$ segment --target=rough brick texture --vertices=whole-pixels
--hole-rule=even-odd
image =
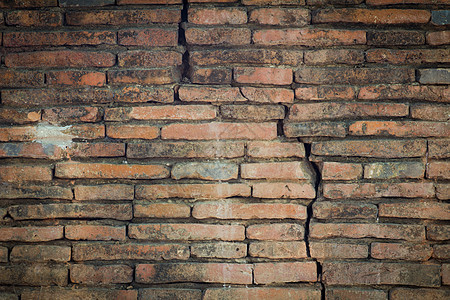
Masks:
[[[446,0],[7,0],[0,2],[0,299],[125,299],[253,300],[318,299],[450,299],[450,2]]]

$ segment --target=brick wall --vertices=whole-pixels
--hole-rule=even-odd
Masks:
[[[209,0],[33,0],[0,0],[1,61],[0,74],[0,299],[414,299],[450,299],[449,117],[450,81],[450,4],[446,0]]]

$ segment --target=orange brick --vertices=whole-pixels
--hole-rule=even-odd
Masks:
[[[450,125],[445,123],[435,122],[397,121],[357,121],[349,126],[349,133],[352,135],[378,135],[402,137],[448,137],[450,133]]]
[[[135,203],[133,207],[134,209],[134,217],[137,218],[186,218],[190,217],[190,208],[187,204],[167,203],[153,203],[149,204],[143,203]]]
[[[187,28],[185,32],[186,40],[189,45],[246,45],[250,44],[251,38],[251,30],[247,28],[233,28],[229,27],[225,28]]]
[[[243,24],[247,23],[247,13],[244,9],[238,8],[218,8],[193,8],[189,9],[188,15],[188,19],[190,23],[196,24],[207,25],[232,24],[234,25],[239,24]]]
[[[63,226],[45,226],[41,227],[35,226],[29,226],[25,227],[6,227],[0,228],[0,241],[9,241],[32,242],[42,242],[56,240],[63,238]]]
[[[304,240],[304,230],[303,226],[299,224],[287,223],[274,223],[272,224],[264,224],[248,225],[246,232],[247,239],[264,240],[286,241],[299,240]]]
[[[110,124],[112,125],[107,125],[106,130],[106,134],[108,137],[120,139],[142,139],[149,140],[158,138],[160,134],[160,130],[158,126],[144,125],[132,125],[124,124],[126,125],[116,124]]]
[[[305,162],[273,162],[271,163],[253,163],[241,164],[241,177],[247,179],[280,179],[307,180],[314,181],[315,176],[311,166]]]
[[[322,168],[322,180],[352,180],[361,178],[363,169],[361,164],[348,163],[330,162],[324,162]]]
[[[250,256],[254,257],[258,257],[274,259],[285,259],[305,258],[307,257],[306,248],[306,242],[290,241],[279,242],[277,241],[265,241],[263,242],[254,242],[250,243],[249,248],[249,252]]]
[[[304,183],[280,182],[272,183],[269,182],[265,183],[253,183],[253,194],[252,192],[253,197],[262,198],[302,198],[311,199],[315,198],[315,190],[312,184]]]
[[[313,16],[312,21],[314,23],[353,23],[376,24],[410,24],[414,23],[421,24],[428,23],[431,16],[430,12],[425,10],[411,9],[377,9],[343,8],[345,9],[337,9],[319,10],[317,14]]]
[[[263,25],[289,25],[295,27],[299,27],[306,26],[309,22],[309,11],[305,9],[289,8],[256,8],[250,12],[249,19],[250,23],[255,23]]]
[[[379,216],[383,217],[398,218],[408,218],[423,219],[446,220],[450,220],[450,205],[446,203],[432,202],[417,202],[413,203],[379,203]]]
[[[99,240],[103,241],[116,240],[124,240],[126,237],[126,226],[117,226],[95,225],[65,225],[65,237],[70,240]]]
[[[47,82],[48,84],[77,86],[80,85],[97,86],[101,86],[105,85],[106,81],[106,77],[105,73],[101,72],[77,71],[54,71],[47,74]]]
[[[320,299],[321,295],[320,289],[306,288],[284,287],[280,288],[276,287],[248,287],[244,288],[232,287],[227,289],[219,288],[208,288],[205,292],[203,300],[226,299],[289,299]],[[286,1],[282,2],[286,4]]]
[[[440,161],[442,162],[435,161],[428,164],[427,165],[427,177],[429,178],[446,179],[450,179],[450,162]]]
[[[298,143],[280,142],[276,141],[266,142],[253,141],[247,143],[247,153],[250,157],[265,158],[276,158],[289,157],[305,157],[305,152],[304,146],[302,143]]]
[[[36,166],[22,165],[5,165],[0,167],[0,181],[12,182],[29,181],[49,181],[53,179],[52,170],[52,166],[40,166],[34,165]]]
[[[431,258],[433,250],[429,245],[417,244],[411,244],[389,243],[371,243],[371,257],[378,259],[404,260],[421,261],[425,261]]]
[[[284,85],[288,85],[292,83],[293,79],[292,70],[290,69],[275,68],[259,67],[235,67],[233,75],[235,81],[239,83],[254,83],[261,84]]]
[[[256,284],[268,284],[272,283],[295,282],[313,282],[317,281],[317,266],[315,262],[280,262],[276,263],[255,263],[254,268],[254,279]]]
[[[110,121],[140,120],[203,120],[214,119],[216,116],[216,111],[215,107],[208,105],[189,105],[167,106],[150,106],[132,107],[110,108],[105,109],[105,120]]]
[[[275,88],[263,88],[245,87],[241,87],[240,90],[242,94],[246,98],[251,102],[266,103],[292,103],[294,100],[294,94],[291,89]]]
[[[133,281],[133,268],[127,265],[112,265],[100,266],[77,264],[75,264],[70,267],[70,278],[71,282],[80,284],[93,285],[109,284],[120,283],[129,283]]]

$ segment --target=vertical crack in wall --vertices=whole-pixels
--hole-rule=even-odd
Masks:
[[[189,5],[188,0],[183,0],[183,6],[181,12],[181,20],[179,24],[178,35],[178,44],[184,47],[184,52],[182,57],[181,74],[181,82],[186,83],[190,82],[190,72],[189,55],[189,51],[186,39],[185,32],[185,27],[188,21],[188,13]]]

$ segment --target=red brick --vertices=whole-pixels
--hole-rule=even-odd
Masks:
[[[366,32],[359,30],[352,31],[348,30],[340,30],[330,29],[326,30],[318,29],[260,29],[254,31],[252,40],[253,39],[254,44],[267,45],[312,46],[323,47],[343,45],[357,45],[366,43]]]
[[[276,263],[254,263],[254,280],[256,284],[268,284],[272,283],[293,282],[313,282],[317,281],[317,266],[315,262],[280,262]]]
[[[0,70],[0,87],[31,87],[42,86],[44,82],[44,74],[40,72],[30,72],[32,71],[25,72],[21,72],[10,70]]]
[[[132,185],[118,184],[102,184],[104,185],[90,186],[82,185],[78,185],[74,187],[75,197],[76,200],[133,200],[134,196],[134,188]]]
[[[111,138],[120,139],[147,139],[149,140],[158,138],[160,134],[160,130],[158,126],[140,125],[119,125],[113,124],[115,125],[108,125],[106,129],[106,135]]]
[[[301,180],[301,179],[313,181],[315,176],[311,166],[305,162],[274,162],[270,163],[251,163],[241,164],[241,177],[247,179],[286,179]]]
[[[427,225],[427,238],[428,240],[432,240],[441,241],[450,240],[450,229],[448,226],[444,225],[435,225],[429,224],[431,225]]]
[[[268,49],[221,49],[219,50],[196,50],[190,51],[190,62],[194,65],[218,65],[241,64],[255,64],[259,65],[263,64],[280,65],[286,65],[297,66],[303,63],[303,51],[299,50]]]
[[[251,11],[249,17],[249,22],[258,24],[263,25],[289,25],[295,27],[299,27],[306,26],[310,22],[309,12],[307,9],[287,8],[258,8]]]
[[[349,126],[349,131],[350,135],[368,135],[385,136],[408,137],[447,137],[450,133],[450,128],[449,124],[437,122],[428,122],[406,121],[357,121]]]
[[[144,85],[165,84],[174,83],[178,81],[179,73],[177,70],[170,68],[164,68],[162,69],[133,70],[118,70],[108,71],[107,75],[108,77],[108,83],[115,85],[122,84],[139,84]]]
[[[446,162],[442,161],[441,162],[433,161],[435,162],[428,163],[427,166],[427,178],[448,179],[450,179],[450,162]]]
[[[334,300],[345,299],[350,300],[367,299],[380,300],[384,300],[388,299],[388,292],[383,290],[368,289],[364,289],[356,288],[358,289],[344,288],[329,288],[329,286],[326,290],[326,299]]]
[[[146,29],[130,29],[122,30],[118,31],[118,44],[126,46],[144,46],[148,47],[169,46],[177,46],[178,36],[178,31],[174,28],[169,28],[165,29],[159,28],[150,28]]]
[[[201,224],[130,224],[128,227],[128,236],[133,239],[140,239],[155,240],[159,241],[164,240],[221,240],[225,241],[242,240],[246,239],[244,234],[245,228],[239,225],[223,225]]]
[[[333,243],[311,242],[310,247],[311,257],[318,259],[337,259],[360,258],[368,258],[368,245],[356,244],[337,243]]]
[[[448,106],[440,105],[419,104],[417,105],[411,106],[411,117],[415,119],[425,120],[438,121],[449,121],[450,109]]]
[[[82,26],[89,25],[131,25],[133,24],[146,25],[154,23],[178,23],[181,19],[181,14],[179,9],[140,9],[138,10],[111,10],[89,11],[70,11],[66,13],[66,21],[68,25]]]
[[[181,198],[208,199],[219,199],[239,196],[246,197],[250,196],[251,188],[245,184],[237,184],[220,183],[216,184],[189,184],[167,185],[136,185],[136,199],[148,199]]]
[[[142,143],[129,143],[127,149],[127,156],[131,158],[227,158],[244,157],[244,142],[234,142],[214,141],[212,142],[178,142]]]
[[[450,220],[450,205],[446,203],[424,202],[417,202],[413,203],[383,203],[379,204],[379,216],[383,217],[398,218],[410,218],[444,220]]]
[[[60,0],[59,3],[60,7],[89,7],[113,5],[115,2],[115,0]]]
[[[187,85],[184,85],[179,88],[179,96],[181,101],[194,102],[236,102],[247,101],[247,99],[243,97],[237,87],[203,87]]]
[[[430,32],[426,34],[426,38],[427,44],[432,45],[445,45],[450,43],[450,31],[438,31],[436,32]]]
[[[426,286],[433,287],[440,285],[439,265],[425,265],[409,263],[389,263],[385,262],[381,263],[375,262],[325,262],[323,265],[323,280],[325,284],[332,285],[400,285]]]
[[[216,116],[216,109],[214,106],[206,105],[187,105],[167,106],[151,106],[131,107],[109,108],[105,108],[105,120],[108,121],[144,120],[203,120],[214,119]]]
[[[4,1],[0,2],[0,7],[21,8],[30,7],[38,7],[53,6],[57,6],[57,0],[13,0],[8,2]]]
[[[95,107],[63,107],[59,108],[52,108],[43,110],[42,120],[54,124],[74,123],[81,122],[97,122],[101,120],[103,112],[99,108]]]
[[[376,219],[378,211],[376,206],[372,204],[358,203],[349,203],[321,201],[322,202],[315,202],[313,205],[313,216],[318,219],[323,219],[327,220],[332,219]]]
[[[196,179],[211,180],[224,180],[237,179],[238,175],[238,165],[236,164],[215,162],[206,163],[196,162],[190,163],[178,163],[173,166],[171,173],[171,178],[178,180],[184,178]]]
[[[8,241],[31,242],[42,242],[56,240],[63,238],[63,226],[38,226],[28,226],[24,227],[4,227],[0,228],[0,241]]]
[[[358,179],[362,177],[362,165],[360,164],[349,163],[329,162],[324,162],[322,168],[321,174],[323,180],[353,180]]]
[[[415,31],[395,30],[391,30],[389,31],[373,31],[367,32],[367,45],[387,46],[396,45],[402,46],[417,45],[424,45],[425,41],[424,33]]]
[[[119,5],[136,4],[181,4],[182,2],[182,0],[117,0],[117,4]]]
[[[433,251],[429,245],[417,244],[390,243],[389,243],[371,243],[371,257],[377,259],[403,260],[421,261],[425,261],[432,257],[431,256]]]
[[[54,71],[47,74],[46,80],[48,84],[57,85],[73,85],[77,86],[80,85],[97,86],[101,86],[105,85],[106,81],[106,77],[105,73],[101,72],[77,71]]]
[[[270,140],[276,138],[277,134],[277,128],[276,123],[226,123],[212,122],[207,124],[172,124],[164,126],[161,131],[161,135],[162,139],[175,139],[198,140],[210,140],[233,139],[249,139]]]
[[[152,67],[150,68],[163,67],[178,66],[182,64],[182,53],[174,51],[152,51],[134,50],[132,51],[122,52],[118,54],[118,66],[121,67]]]
[[[388,163],[376,163],[366,164],[364,167],[364,178],[375,179],[381,179],[404,178],[423,178],[425,170],[425,164],[418,162],[392,162]]]
[[[179,263],[177,264],[140,264],[136,265],[136,272],[135,281],[141,283],[159,283],[182,282],[218,283],[243,284],[252,284],[252,265],[248,264],[216,263]]]
[[[418,225],[388,224],[346,223],[312,223],[310,226],[310,238],[322,239],[337,238],[341,237],[357,239],[373,237],[372,238],[401,240],[418,241],[423,241],[425,238],[425,230],[424,226]]]
[[[296,99],[305,100],[350,100],[356,98],[356,92],[353,87],[337,86],[326,86],[320,85],[322,86],[318,86],[300,87],[295,89],[295,95]]]
[[[44,26],[53,27],[62,25],[62,14],[58,12],[46,11],[20,10],[22,11],[13,11],[6,14],[6,24],[16,26],[26,26],[35,27]]]
[[[27,165],[21,165],[15,164],[17,165],[6,165],[0,166],[0,181],[9,182],[34,181],[49,181],[53,179],[52,170],[52,166]]]
[[[14,220],[48,219],[58,219],[62,218],[79,219],[97,218],[102,219],[130,220],[132,217],[132,208],[130,204],[96,204],[74,203],[60,203],[56,204],[48,204],[22,205],[12,206],[7,209]]]
[[[247,142],[247,153],[250,157],[265,158],[271,158],[294,157],[305,157],[305,151],[303,143],[294,143],[274,141],[268,142],[259,142],[256,141],[252,142]]]
[[[441,200],[449,200],[450,198],[450,184],[436,184],[436,198],[437,198]]]
[[[41,264],[36,264],[32,265],[20,265],[0,266],[0,282],[2,285],[29,286],[46,286],[50,285],[63,286],[67,285],[68,281],[68,270],[66,266],[56,265],[49,266]]]
[[[71,248],[67,246],[41,245],[15,245],[10,254],[10,258],[11,262],[44,262],[48,261],[57,262],[68,262],[71,258]]]
[[[32,300],[41,298],[50,299],[52,298],[57,299],[86,299],[90,297],[101,300],[113,299],[132,300],[137,300],[138,295],[138,291],[136,290],[96,289],[79,288],[75,289],[71,288],[66,289],[47,287],[40,287],[39,289],[33,290],[27,290],[22,293],[21,296],[23,300]]]
[[[241,87],[240,90],[242,94],[248,101],[262,103],[293,103],[294,99],[294,93],[291,89],[275,88],[263,88],[245,87]]]
[[[335,67],[319,68],[304,67],[296,71],[295,76],[295,81],[299,83],[316,84],[348,84],[353,85],[385,83],[406,83],[415,81],[415,74],[413,69],[374,68],[339,68]]]
[[[116,44],[116,36],[115,32],[107,31],[81,31],[57,32],[51,31],[53,32],[9,32],[3,34],[3,45],[7,47],[39,46],[45,46],[84,45],[91,45],[112,44]]]
[[[54,186],[32,185],[18,185],[20,186],[6,185],[4,183],[0,192],[0,198],[9,199],[26,198],[49,199],[63,199],[72,200],[73,196],[72,189],[68,187]]]
[[[147,288],[143,289],[140,289],[139,292],[142,298],[147,299],[183,299],[183,297],[187,299],[200,300],[202,297],[202,291],[199,289],[194,289],[172,288]]]
[[[299,224],[289,223],[275,223],[271,224],[264,224],[248,225],[246,232],[247,239],[264,240],[287,241],[300,240],[304,240],[304,230],[303,226]]]
[[[137,218],[186,218],[190,217],[190,207],[184,204],[170,203],[153,203],[149,204],[143,203],[136,203],[133,205],[134,213],[134,217]]]
[[[291,241],[285,242],[280,242],[267,241],[263,242],[254,242],[250,243],[249,248],[249,255],[253,257],[258,257],[274,259],[282,259],[286,258],[288,259],[303,258],[307,258],[306,243],[304,242]]]
[[[398,64],[414,64],[437,63],[441,63],[450,62],[449,55],[450,57],[450,49],[425,49],[403,50],[381,49],[371,49],[366,51],[366,58],[367,62],[381,63]]]
[[[126,236],[126,226],[117,226],[95,225],[65,225],[65,237],[70,240],[99,240],[103,241],[116,240],[125,240]]]
[[[233,28],[230,27],[226,28],[187,28],[185,32],[186,40],[189,45],[249,45],[251,41],[251,30],[247,28]]]
[[[10,108],[0,108],[0,118],[3,122],[7,123],[22,124],[33,123],[37,122],[41,120],[41,110],[20,109]]]
[[[426,145],[424,140],[368,140],[360,141],[358,140],[352,141],[346,140],[348,141],[330,141],[313,143],[311,152],[316,155],[335,156],[358,156],[367,157],[390,158],[419,157],[425,155],[426,149]]]
[[[306,183],[278,182],[274,183],[266,182],[268,183],[252,183],[253,191],[252,193],[253,197],[262,198],[300,198],[311,199],[315,198],[315,191],[314,187],[310,184]]]
[[[450,88],[443,86],[428,86],[406,85],[379,85],[375,86],[369,86],[361,87],[358,96],[359,99],[370,100],[399,100],[403,101],[406,99],[412,99],[428,101],[446,102],[446,100],[450,94]]]
[[[305,4],[305,0],[242,0],[242,3],[245,5],[263,5],[261,6],[270,5],[303,5]]]
[[[189,77],[190,77],[192,83],[205,84],[231,84],[232,78],[232,70],[229,68],[199,68],[195,67],[190,69]]]
[[[305,64],[310,65],[316,65],[339,64],[360,64],[364,62],[364,54],[362,51],[350,49],[325,49],[321,50],[305,51],[304,58]]]
[[[289,119],[291,121],[309,121],[313,120],[336,119],[348,118],[385,116],[396,117],[407,116],[409,113],[409,108],[407,104],[395,104],[373,103],[351,103],[322,102],[318,103],[295,104],[290,108]]]
[[[145,103],[150,101],[155,102],[166,103],[170,103],[174,101],[174,92],[172,88],[156,87],[151,88],[138,86],[127,86],[115,91],[114,94],[114,101],[118,102],[135,103]]]
[[[288,85],[292,83],[293,79],[292,70],[290,69],[259,67],[235,67],[233,74],[234,80],[239,83],[252,83],[261,84],[284,85]]]
[[[207,243],[197,244],[191,245],[191,254],[193,257],[204,258],[225,258],[229,259],[236,258],[244,258],[247,254],[247,243],[217,242],[212,243]]]
[[[127,242],[126,244],[118,244],[84,243],[80,244],[78,243],[73,245],[72,255],[74,261],[99,260],[170,260],[174,259],[185,260],[189,258],[189,247],[184,245],[176,244],[147,244]]]
[[[247,13],[245,9],[239,8],[190,8],[188,14],[188,19],[189,23],[205,25],[211,25],[230,24],[234,25],[239,24],[243,24],[247,23]]]
[[[131,283],[133,280],[133,268],[129,266],[125,265],[115,265],[99,266],[89,265],[75,264],[70,267],[70,278],[71,282],[79,284],[94,285],[110,284],[119,283]]]
[[[219,202],[212,202],[196,203],[193,208],[192,216],[197,219],[215,218],[220,219],[286,219],[284,218],[293,219],[306,219],[306,207],[302,205],[290,203],[243,203],[224,201]]]
[[[446,0],[368,0],[365,2],[369,5],[384,5],[403,4],[435,4],[433,5],[440,4],[446,4]]]
[[[238,288],[234,287],[232,288],[208,288],[205,292],[203,300],[226,299],[231,299],[235,300],[240,299],[271,299],[275,300],[290,299],[294,300],[309,299],[319,300],[321,297],[321,291],[317,289],[309,288],[284,287],[280,288],[276,287],[268,287],[260,288],[252,287]],[[282,2],[286,4],[286,1]]]
[[[437,140],[431,140],[428,142],[429,154],[430,157],[439,158],[443,158],[450,157],[450,140],[448,139],[441,139]]]
[[[425,299],[444,300],[450,298],[450,291],[443,289],[420,289],[414,288],[416,289],[410,288],[395,288],[390,291],[390,299],[394,300],[407,299],[413,299],[411,298],[420,299]]]
[[[149,165],[127,164],[117,164],[95,163],[82,163],[70,162],[68,163],[57,163],[55,170],[55,176],[61,178],[117,178],[140,179],[157,179],[169,177],[170,172],[167,168],[161,165]]]
[[[101,52],[70,50],[61,50],[57,51],[39,51],[33,52],[7,53],[5,56],[5,65],[8,67],[30,67],[34,68],[51,67],[112,67],[115,63],[115,55],[107,52]]]
[[[335,9],[319,10],[312,18],[312,23],[353,23],[376,24],[424,24],[429,22],[431,15],[429,11],[413,9],[381,9],[377,10],[373,9],[349,8],[345,8],[341,9]]]

